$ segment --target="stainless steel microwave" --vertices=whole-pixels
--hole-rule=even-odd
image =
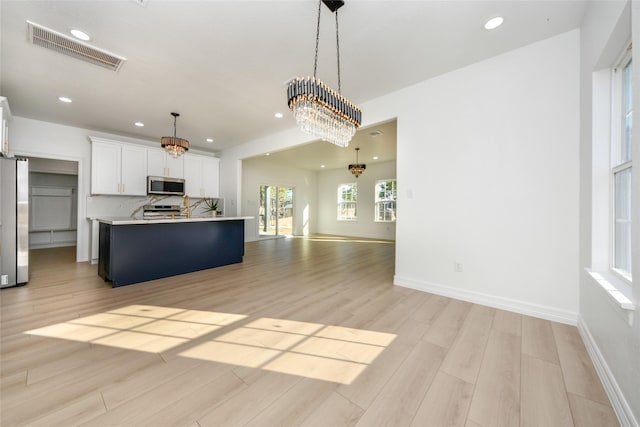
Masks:
[[[153,176],[148,176],[147,185],[147,194],[152,195],[176,195],[183,196],[185,193],[185,179]]]

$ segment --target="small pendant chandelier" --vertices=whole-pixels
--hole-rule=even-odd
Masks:
[[[344,1],[319,0],[316,40],[314,71],[313,77],[302,78],[297,77],[289,83],[287,90],[288,105],[302,131],[306,133],[342,147],[347,146],[361,123],[361,110],[341,95],[340,66],[338,22],[338,9],[344,5]],[[318,78],[316,76],[318,57],[319,33],[322,2],[335,14],[336,24],[337,66],[338,76],[338,91],[336,92]]]
[[[173,112],[169,113],[174,117],[174,136],[165,136],[161,138],[161,146],[171,155],[176,158],[188,151],[189,147],[189,142],[185,139],[176,137],[176,121],[180,114]]]
[[[350,164],[348,167],[349,171],[357,178],[363,173],[366,168],[366,164],[359,164],[358,159],[358,153],[360,149],[361,148],[355,148],[356,154],[356,163],[354,164]]]

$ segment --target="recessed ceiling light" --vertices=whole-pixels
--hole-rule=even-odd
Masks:
[[[374,156],[373,159],[373,160],[377,160],[380,158],[378,156]]]
[[[275,118],[278,118],[279,119],[283,117],[283,113],[278,112],[274,114]]]
[[[81,30],[77,29],[71,29],[69,32],[75,37],[79,39],[84,41],[88,41],[91,40],[91,37],[85,32]]]
[[[325,165],[324,164],[319,167],[324,168],[325,168]]]
[[[140,6],[145,7],[146,7],[148,0],[133,0],[134,2]]]
[[[206,142],[211,143],[213,143],[214,139],[213,141],[213,138],[208,138],[207,137]]]
[[[144,123],[140,122],[135,122],[134,125],[138,127],[144,127]]]
[[[269,153],[265,153],[266,156],[270,156],[271,153],[267,152]]]
[[[383,132],[379,130],[374,130],[370,132],[369,135],[373,137],[376,137],[383,134]]]
[[[67,97],[61,96],[57,98],[59,99],[58,100],[65,103],[71,103],[72,101],[73,100]]]
[[[485,23],[484,28],[488,30],[492,30],[495,29],[501,25],[504,21],[503,17],[498,16],[491,19],[490,19]]]

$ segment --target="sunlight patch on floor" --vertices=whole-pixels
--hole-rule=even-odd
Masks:
[[[143,305],[132,305],[28,331],[27,334],[85,342],[131,350],[159,353],[181,346],[186,348],[177,355],[196,359],[260,369],[345,384],[349,384],[369,366],[395,338],[394,334],[313,323],[263,317],[241,325],[234,325],[240,321],[246,319],[246,315]],[[194,343],[190,346],[191,341],[222,329],[227,328],[205,342]]]
[[[395,338],[394,334],[340,327],[336,326],[269,318],[261,318],[219,336],[212,340],[195,346],[180,353],[181,356],[232,364],[345,384],[353,382],[382,352]]]
[[[301,239],[316,242],[329,242],[352,243],[374,243],[391,244],[395,244],[395,241],[391,240],[385,240],[364,238],[350,237],[341,236],[321,235],[310,235],[306,236],[287,236],[288,238],[297,239]]]
[[[157,353],[165,351],[180,345],[246,318],[244,315],[142,305],[131,305],[106,312],[71,320],[66,322],[28,331],[27,334],[85,342],[127,349]]]

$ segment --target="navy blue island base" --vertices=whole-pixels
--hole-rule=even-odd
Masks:
[[[244,254],[244,219],[230,219],[221,221],[186,222],[181,221],[171,222],[116,225],[104,222],[99,222],[99,251],[98,274],[106,281],[111,281],[113,287],[117,287],[242,262]]]

